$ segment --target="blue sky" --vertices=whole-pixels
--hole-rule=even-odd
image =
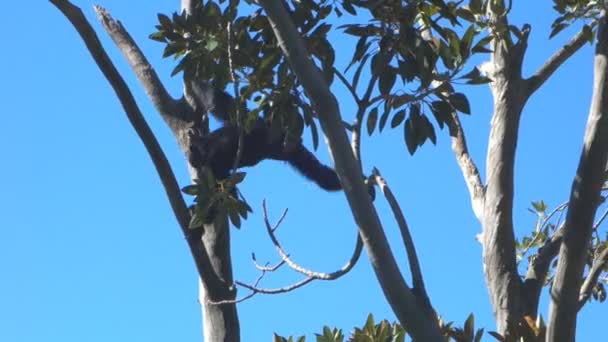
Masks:
[[[0,153],[4,161],[0,174],[0,341],[200,341],[200,323],[196,273],[185,244],[153,167],[111,89],[70,24],[50,3],[42,1],[25,12],[19,2],[6,2],[0,18],[6,28],[0,62],[2,113],[0,128]],[[475,312],[477,327],[495,329],[481,267],[481,249],[474,236],[481,230],[471,211],[465,185],[450,149],[447,132],[440,131],[437,147],[425,146],[412,158],[406,151],[400,130],[385,132],[364,140],[365,171],[378,166],[400,201],[415,239],[432,302],[444,319],[462,323],[470,312]],[[240,230],[232,229],[235,278],[253,283],[257,275],[249,256],[254,251],[260,261],[277,261],[277,256],[264,231],[260,201],[266,197],[272,218],[288,207],[289,213],[278,236],[296,261],[308,267],[323,271],[335,270],[347,260],[354,245],[356,230],[343,193],[324,193],[281,162],[265,162],[250,170],[242,190],[255,212]],[[535,219],[527,210],[531,201],[543,199],[552,207],[567,199],[579,156],[591,92],[592,48],[586,45],[528,102],[522,121],[516,169],[515,228],[519,235],[531,231]],[[363,323],[370,312],[378,318],[394,319],[365,255],[351,273],[335,282],[316,282],[295,292],[277,296],[258,296],[239,305],[243,341],[269,341],[273,332],[285,335],[314,334],[326,324],[348,330]],[[174,12],[180,1],[148,1],[137,7],[128,1],[106,0],[100,3],[126,26],[175,96],[182,90],[179,79],[169,77],[173,61],[161,59],[162,46],[146,38],[153,30],[157,12]],[[548,42],[549,25],[554,18],[550,1],[515,2],[512,24],[530,23],[533,27],[524,72],[529,76],[573,31],[569,30]],[[125,77],[166,152],[182,185],[189,184],[183,156],[122,58],[94,19],[91,1],[77,1],[94,24],[108,52]],[[474,115],[462,118],[474,158],[483,172],[492,103],[487,87],[465,87]],[[578,341],[593,341],[601,336],[597,326],[608,311],[605,306],[594,303],[585,307],[579,317]],[[383,200],[376,204],[403,271],[408,272],[398,233]],[[283,286],[301,278],[286,270],[266,277],[263,286]],[[343,117],[352,117],[354,108],[346,93],[338,91]],[[325,145],[316,152],[320,159],[331,164]],[[547,316],[546,304],[540,310]]]

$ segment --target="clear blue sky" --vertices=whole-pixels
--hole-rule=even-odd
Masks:
[[[5,30],[0,61],[2,116],[0,127],[0,246],[0,341],[200,341],[200,314],[197,299],[197,276],[185,244],[151,163],[113,93],[69,22],[47,1],[33,2],[34,7],[23,9],[23,2],[7,1],[0,16]],[[495,329],[482,273],[481,249],[474,236],[481,230],[471,211],[465,185],[450,149],[447,131],[440,132],[437,146],[426,145],[413,157],[408,156],[399,130],[364,140],[365,171],[378,166],[401,203],[411,227],[434,306],[446,320],[461,323],[474,311],[478,328]],[[254,251],[260,261],[277,261],[277,256],[262,227],[261,200],[266,197],[273,218],[286,207],[291,210],[278,235],[295,260],[310,268],[331,272],[348,259],[355,241],[355,225],[342,193],[326,194],[281,163],[265,162],[250,171],[242,190],[256,213],[238,230],[232,229],[235,278],[251,282],[258,276],[249,258]],[[525,210],[531,201],[544,199],[551,207],[567,199],[579,155],[591,92],[592,48],[584,47],[528,103],[522,121],[516,170],[515,224],[518,234],[531,230],[535,218]],[[365,255],[351,273],[335,282],[316,282],[296,292],[277,296],[258,296],[239,305],[243,341],[269,341],[273,331],[283,335],[314,334],[326,324],[348,330],[362,324],[370,311],[378,318],[394,319]],[[104,0],[99,3],[125,24],[175,96],[182,90],[178,79],[169,77],[173,61],[161,59],[162,46],[147,39],[159,13],[177,10],[179,0],[141,2]],[[552,19],[551,1],[516,2],[512,23],[519,25],[528,22],[533,26],[525,68],[526,75],[536,69],[573,31],[566,31],[553,41],[546,41]],[[182,154],[123,59],[94,19],[91,1],[76,1],[94,23],[107,50],[128,81],[142,109],[159,138],[183,186],[189,183]],[[491,108],[490,90],[483,86],[464,89],[471,100],[473,115],[463,119],[473,156],[483,171]],[[597,325],[606,318],[607,308],[594,302],[580,313],[578,341],[595,341],[601,336]],[[382,199],[377,206],[404,271],[406,263],[396,228]],[[300,278],[286,271],[265,277],[264,287],[283,286]],[[343,100],[341,109],[344,117],[352,117],[353,104]],[[318,150],[319,157],[330,164],[325,145]],[[348,99],[348,94],[338,92],[338,99]],[[540,310],[546,318],[546,304]]]

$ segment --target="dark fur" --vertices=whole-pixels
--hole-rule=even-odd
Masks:
[[[272,137],[269,126],[259,117],[250,132],[244,133],[243,140],[242,153],[238,167],[254,166],[265,159],[286,161],[307,178],[319,185],[323,189],[329,191],[337,191],[343,189],[333,168],[324,165],[299,141],[287,147],[284,143],[284,136]],[[191,163],[196,167],[206,166],[210,168],[216,179],[224,179],[228,177],[234,165],[237,153],[239,136],[238,128],[230,124],[230,116],[235,107],[234,98],[222,91],[213,91],[213,113],[215,117],[224,122],[224,126],[199,139],[193,143],[191,151]],[[191,88],[197,99],[210,94],[203,94],[203,90],[194,83]]]

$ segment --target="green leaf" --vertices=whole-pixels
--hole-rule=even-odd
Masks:
[[[390,113],[390,111],[389,110],[385,110],[381,116],[380,118],[379,127],[379,131],[381,132],[384,128],[386,124],[388,117]]]
[[[378,109],[379,108],[375,107],[370,112],[368,116],[367,123],[367,129],[368,135],[370,135],[371,136],[376,126],[378,118]]]
[[[244,172],[236,172],[232,174],[229,179],[230,179],[231,183],[236,185],[237,184],[241,183],[245,178],[246,177],[246,173]]]
[[[159,22],[160,23],[162,27],[167,29],[172,30],[172,22],[170,18],[166,15],[161,13],[158,13],[157,15]]]
[[[452,93],[448,98],[449,101],[452,106],[457,110],[465,114],[470,114],[470,106],[468,100],[464,94],[460,93]]]
[[[465,322],[464,327],[464,332],[468,339],[472,339],[472,338],[474,334],[474,315],[471,313]]]
[[[406,120],[404,127],[404,135],[406,146],[410,155],[414,154],[417,148],[417,137],[416,132],[412,118],[411,117]]]
[[[391,128],[394,128],[398,126],[402,123],[405,118],[406,111],[404,110],[400,110],[394,115],[391,121]]]
[[[536,212],[543,213],[541,212],[546,212],[547,208],[547,206],[542,199],[541,201],[533,202],[531,203]]]
[[[391,66],[387,65],[383,70],[379,78],[379,90],[381,94],[387,96],[390,92],[393,87],[396,80],[396,72]]]
[[[230,208],[229,212],[228,212],[231,223],[237,228],[240,228],[241,226],[241,220],[237,210],[234,209],[236,208]]]
[[[461,18],[467,21],[472,23],[476,22],[476,19],[474,13],[465,7],[461,8],[458,8],[457,11],[457,15]]]
[[[181,191],[186,194],[193,196],[195,196],[199,194],[199,186],[194,184],[190,185],[188,185],[182,188]]]
[[[166,41],[166,36],[164,31],[160,30],[158,31],[153,33],[149,35],[149,39],[165,43]]]
[[[554,37],[556,35],[564,29],[568,27],[571,24],[567,23],[559,23],[561,24],[554,25],[550,34],[549,37],[550,38]]]
[[[470,0],[469,2],[469,6],[468,6],[473,13],[478,14],[483,14],[482,3],[483,5],[483,0]]]
[[[195,212],[192,216],[188,226],[189,229],[195,229],[203,226],[205,222],[205,217],[202,217],[204,216],[200,214]]]

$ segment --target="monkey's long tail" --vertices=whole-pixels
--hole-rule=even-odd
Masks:
[[[308,150],[301,143],[291,154],[287,161],[304,176],[318,184],[323,189],[329,191],[337,191],[342,189],[342,187],[335,171],[331,168],[323,164]]]

